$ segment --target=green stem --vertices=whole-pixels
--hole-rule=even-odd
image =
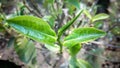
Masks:
[[[57,39],[59,40],[57,40],[60,47],[60,54],[64,53],[63,52],[63,46],[60,40],[60,38]]]

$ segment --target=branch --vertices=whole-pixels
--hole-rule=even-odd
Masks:
[[[23,3],[24,5],[30,12],[39,17],[42,17],[39,13],[30,8],[27,4],[25,0],[23,0]]]

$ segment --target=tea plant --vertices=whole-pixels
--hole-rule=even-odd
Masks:
[[[53,11],[54,14],[51,13],[52,16],[50,17],[49,24],[40,16],[39,17],[28,15],[21,15],[11,18],[6,18],[4,17],[0,18],[0,22],[5,22],[0,24],[0,25],[5,28],[9,32],[10,28],[11,29],[19,33],[23,36],[18,36],[22,38],[17,39],[17,41],[13,42],[14,46],[15,49],[20,58],[23,62],[28,63],[30,67],[36,68],[33,66],[29,64],[36,64],[36,50],[34,44],[32,40],[39,42],[43,44],[50,49],[49,47],[55,47],[56,43],[59,48],[59,56],[62,57],[63,55],[64,49],[62,48],[66,48],[67,49],[69,54],[70,54],[69,61],[69,67],[72,68],[92,68],[92,66],[86,61],[82,59],[78,59],[77,56],[78,52],[81,50],[82,46],[82,44],[89,42],[90,42],[99,38],[105,35],[105,32],[99,29],[92,27],[86,26],[88,27],[81,27],[75,28],[72,30],[68,29],[75,23],[74,22],[79,18],[80,18],[81,14],[85,14],[89,19],[88,23],[92,24],[96,21],[108,18],[108,15],[104,14],[99,14],[94,16],[90,14],[87,10],[83,9],[80,10],[79,4],[77,1],[77,0],[73,2],[73,0],[69,0],[67,1],[81,11],[73,18],[71,20],[61,27],[56,31],[53,28],[53,24],[54,26],[53,20],[55,20],[56,16],[58,16],[60,14],[60,10],[59,8],[59,12],[55,11]],[[67,36],[63,35],[65,34],[67,30],[70,30],[71,32],[72,33],[67,33]],[[73,9],[71,9],[70,14],[72,14],[74,12]],[[50,3],[52,5],[54,0],[51,0]],[[12,39],[11,41],[15,40],[16,39]],[[11,34],[13,32],[11,31],[10,31]],[[68,6],[69,8],[71,7],[69,6]]]
[[[57,42],[60,49],[59,53],[60,53],[62,57],[63,47],[66,47],[67,48],[70,55],[69,60],[69,64],[70,68],[92,68],[87,62],[81,59],[77,59],[76,56],[77,54],[80,50],[82,46],[82,43],[86,43],[94,40],[100,38],[100,37],[105,35],[105,32],[102,31],[93,27],[86,27],[80,28],[76,28],[67,36],[63,39],[62,37],[66,30],[69,29],[69,28],[79,17],[83,12],[83,10],[81,10],[78,15],[77,15],[71,20],[66,24],[59,29],[57,33],[51,28],[49,24],[42,19],[34,16],[26,15],[18,16],[13,18],[7,19],[6,20],[7,24],[13,28],[20,33],[26,36],[27,37],[44,44],[48,44],[50,46],[54,46],[56,42]],[[22,47],[26,50],[21,50],[24,51],[28,51],[28,55],[26,52],[26,56],[29,55],[35,55],[33,54],[34,52],[34,47],[32,43],[33,42],[27,43],[29,44],[25,43],[25,45],[30,45],[28,46],[32,49],[26,49],[29,47],[25,47],[23,43],[27,41],[23,40]],[[17,49],[18,47],[17,51],[20,56],[20,54],[22,52],[19,51],[21,47],[19,49],[19,46],[15,46]],[[103,18],[98,18],[97,15],[95,20],[93,17],[92,21],[94,21],[102,19]],[[32,56],[27,59],[30,59],[35,56]],[[28,62],[28,60],[25,61]]]

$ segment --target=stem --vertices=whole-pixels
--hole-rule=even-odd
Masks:
[[[60,40],[60,38],[58,38],[58,43],[60,47],[60,54],[62,54],[63,48],[63,46]]]
[[[26,0],[23,0],[23,3],[24,5],[30,12],[39,17],[42,17],[42,15],[37,12],[29,7],[26,2]]]
[[[60,53],[62,56],[63,46],[63,45],[60,39],[61,39],[61,35],[58,35],[58,39],[57,40],[60,47]]]

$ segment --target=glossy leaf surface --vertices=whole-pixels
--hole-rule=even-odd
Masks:
[[[56,36],[55,32],[51,29],[48,23],[37,17],[24,15],[25,16],[20,16],[12,18],[13,19],[8,19],[7,21],[10,26],[16,29],[16,30],[30,38],[32,38],[32,39],[43,43],[50,44],[55,42],[56,40]]]
[[[102,13],[100,14],[95,15],[92,19],[92,22],[94,22],[98,20],[102,20],[108,18],[110,16],[104,13]]]
[[[74,46],[76,44],[80,43],[84,43],[92,41],[100,37],[105,35],[105,32],[102,31],[98,29],[90,27],[86,28],[78,28],[74,30],[73,31],[72,33],[65,38],[65,42],[63,43],[65,46],[70,47]]]

